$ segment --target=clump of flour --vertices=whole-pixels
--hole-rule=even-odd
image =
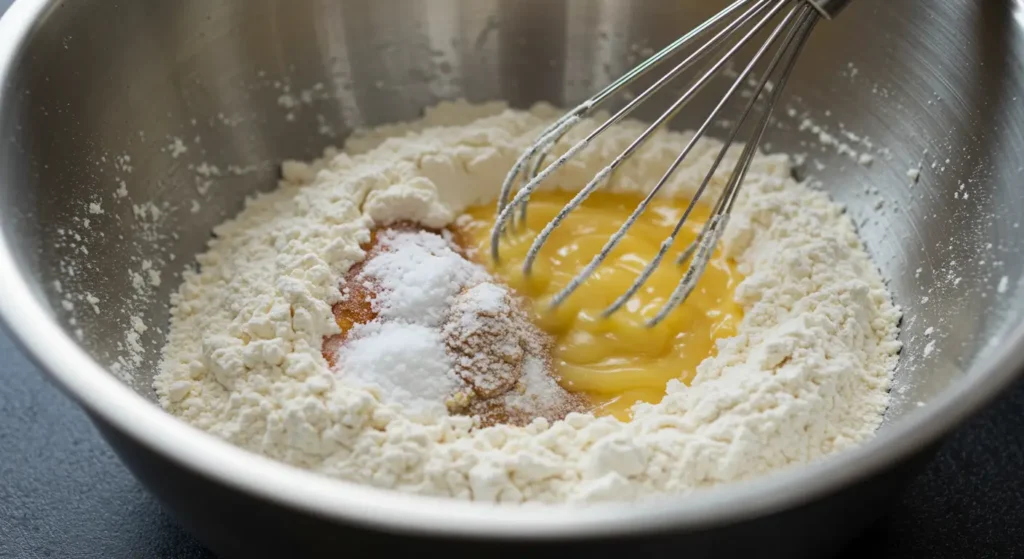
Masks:
[[[286,162],[280,189],[251,199],[242,213],[215,229],[215,238],[173,298],[172,322],[156,387],[163,406],[188,422],[244,448],[338,478],[416,493],[495,502],[556,502],[636,499],[735,481],[819,459],[869,439],[881,421],[899,345],[895,337],[900,316],[846,215],[824,195],[792,180],[786,155],[757,155],[740,194],[722,246],[746,277],[736,292],[745,314],[736,336],[719,342],[716,355],[703,361],[691,386],[673,383],[661,404],[638,406],[632,423],[574,413],[561,421],[536,420],[523,427],[474,427],[473,419],[437,412],[412,414],[331,370],[320,352],[324,338],[340,333],[330,308],[340,298],[339,283],[346,271],[365,256],[359,244],[368,242],[372,226],[412,220],[434,229],[447,225],[470,204],[490,202],[515,158],[558,113],[544,106],[523,113],[492,104],[484,106],[450,103],[433,108],[422,121],[357,134],[342,151],[330,150],[313,163]],[[607,189],[641,193],[656,181],[688,141],[690,135],[662,131],[610,178]],[[644,129],[631,121],[606,132],[548,182],[551,188],[579,189]],[[703,139],[666,186],[665,195],[686,196],[693,192],[721,145]],[[721,189],[739,152],[732,149],[711,184],[712,193]],[[556,145],[556,156],[597,125],[587,121]],[[411,332],[408,353],[436,351],[437,344]]]

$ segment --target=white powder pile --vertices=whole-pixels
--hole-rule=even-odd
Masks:
[[[382,295],[373,301],[374,309],[381,317],[434,327],[439,326],[455,298],[463,289],[490,280],[489,276],[483,268],[467,260],[456,252],[448,241],[439,235],[428,232],[384,232],[380,241],[383,251],[366,263],[362,275],[377,281],[382,289]]]
[[[415,324],[390,322],[382,323],[374,322],[354,328],[349,342],[339,351],[337,359],[345,382],[375,390],[382,401],[401,404],[415,412],[429,411],[437,406],[443,409],[446,402],[461,386],[457,377],[452,373],[444,342],[437,329]]]
[[[558,113],[544,106],[523,113],[495,104],[479,106],[456,103],[439,105],[418,122],[365,132],[312,164],[286,163],[281,189],[252,199],[240,215],[215,229],[216,237],[174,297],[170,333],[156,387],[164,406],[179,417],[241,447],[341,479],[409,492],[495,502],[622,500],[685,492],[814,461],[870,439],[881,421],[899,345],[895,337],[900,316],[845,213],[824,195],[790,179],[788,158],[780,154],[755,157],[722,245],[745,277],[735,294],[745,313],[736,336],[719,342],[716,354],[701,363],[691,387],[672,382],[661,404],[638,406],[632,423],[574,413],[559,422],[538,419],[526,426],[475,427],[472,418],[436,412],[411,413],[401,402],[383,403],[380,390],[365,388],[350,375],[333,372],[320,352],[325,337],[340,333],[331,311],[347,270],[362,259],[372,225],[408,220],[436,229],[451,223],[469,204],[490,202],[515,158]],[[382,311],[411,319],[379,327],[402,329],[408,344],[389,353],[369,340],[381,334],[370,327],[346,351],[345,370],[355,370],[359,358],[380,369],[382,356],[402,371],[389,376],[414,398],[438,387],[416,385],[409,364],[438,358],[438,340],[419,330],[440,317],[425,299],[422,316],[382,305]],[[621,192],[641,192],[653,185],[687,142],[689,134],[661,132],[612,176],[606,188]],[[607,131],[551,178],[551,186],[572,190],[583,186],[644,129],[641,123],[627,123]],[[720,144],[703,139],[667,185],[666,195],[687,196],[696,188]],[[418,285],[394,284],[410,301],[427,294],[451,297],[454,291],[424,282]],[[558,155],[597,125],[587,121],[555,146]],[[712,184],[712,194],[722,187],[739,152],[733,149]],[[542,380],[544,368],[525,360],[520,376]]]

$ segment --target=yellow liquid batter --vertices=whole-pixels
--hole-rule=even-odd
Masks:
[[[548,302],[593,258],[640,202],[640,196],[604,193],[595,193],[556,229],[534,263],[530,277],[523,277],[522,265],[530,245],[540,231],[573,196],[562,192],[547,192],[531,196],[526,231],[517,233],[502,242],[500,265],[490,259],[489,241],[496,214],[493,205],[472,208],[457,228],[468,245],[476,247],[479,259],[516,291],[533,299],[536,323],[556,339],[553,355],[555,371],[566,389],[590,396],[598,412],[613,415],[623,420],[631,419],[630,407],[638,401],[657,403],[663,398],[667,382],[675,378],[689,384],[699,363],[715,351],[715,339],[733,336],[743,314],[733,299],[733,291],[741,278],[730,261],[716,251],[704,275],[687,301],[653,329],[644,324],[656,315],[676,287],[685,268],[675,265],[676,259],[696,236],[708,216],[708,209],[698,205],[660,267],[627,305],[607,319],[599,314],[632,284],[646,264],[652,260],[686,208],[686,200],[664,199],[653,203],[600,268],[553,312]]]

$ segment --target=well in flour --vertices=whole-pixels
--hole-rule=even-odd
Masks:
[[[422,121],[362,132],[314,163],[286,163],[281,188],[253,199],[239,216],[215,228],[215,237],[173,299],[172,322],[156,387],[163,405],[173,414],[234,444],[332,477],[410,492],[494,502],[629,500],[727,483],[814,461],[870,439],[881,420],[899,345],[896,339],[899,314],[846,215],[823,194],[791,179],[786,155],[757,155],[739,197],[722,246],[745,277],[735,294],[745,313],[737,335],[720,343],[716,354],[702,362],[690,386],[672,382],[661,404],[639,406],[631,423],[574,412],[561,420],[486,427],[438,406],[411,411],[401,397],[387,402],[382,389],[335,372],[323,354],[325,340],[343,333],[331,307],[343,301],[344,279],[354,266],[371,267],[365,249],[374,228],[406,220],[440,231],[468,206],[491,201],[514,159],[558,113],[544,106],[522,113],[497,104],[448,103],[429,110]],[[409,329],[414,341],[396,364],[414,356],[437,356],[449,347],[421,331],[450,325],[456,337],[473,338],[461,320],[476,320],[453,311],[461,298],[497,304],[496,293],[474,292],[469,284],[438,292],[451,299],[449,311],[414,314],[379,303],[372,311],[395,317],[387,328]],[[636,157],[625,163],[606,185],[611,191],[640,192],[656,181],[689,139],[684,134],[661,133]],[[631,122],[609,130],[550,180],[565,189],[584,185],[644,128]],[[666,195],[689,196],[720,145],[704,139],[666,186]],[[386,327],[380,323],[352,336],[351,352],[374,355],[371,339]],[[554,146],[557,156],[596,126],[587,121]],[[733,150],[710,186],[721,189],[738,152]],[[524,360],[519,378],[537,378],[538,368]]]

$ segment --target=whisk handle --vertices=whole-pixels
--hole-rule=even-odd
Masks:
[[[850,0],[805,0],[827,19],[831,19],[839,14],[850,2]]]

